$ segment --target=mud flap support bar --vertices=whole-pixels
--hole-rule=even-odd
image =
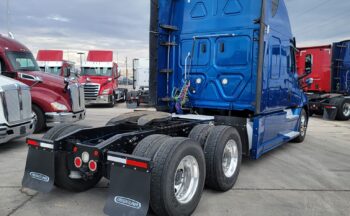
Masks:
[[[22,186],[41,192],[46,193],[50,192],[53,188],[55,176],[55,158],[54,145],[53,141],[49,140],[40,140],[31,138],[27,138],[26,142],[29,146],[26,164],[25,171],[22,182]]]
[[[142,158],[120,153],[112,152],[108,152],[107,161],[111,163],[110,180],[110,187],[107,201],[104,208],[104,213],[108,215],[117,215],[132,216],[136,215],[141,216],[146,216],[148,211],[150,199],[150,185],[151,181],[150,164],[150,160],[146,158]]]

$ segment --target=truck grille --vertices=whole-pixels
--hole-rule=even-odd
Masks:
[[[100,87],[100,85],[98,84],[93,84],[87,83],[89,84],[85,84],[84,86],[85,100],[96,100],[97,97],[99,93]]]
[[[22,121],[29,120],[32,118],[31,102],[31,97],[30,90],[26,87],[21,86],[17,85],[16,88],[10,87],[12,88],[8,88],[3,92],[1,93],[4,110],[5,117],[8,123],[12,124],[21,123]]]
[[[69,87],[71,100],[72,106],[72,110],[73,112],[77,112],[81,111],[85,109],[84,92],[84,87],[78,84],[71,84]]]

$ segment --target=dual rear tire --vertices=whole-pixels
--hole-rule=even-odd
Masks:
[[[150,195],[151,200],[150,205],[156,215],[190,215],[196,208],[200,200],[204,186],[205,180],[205,159],[203,151],[198,143],[188,138],[178,137],[173,138],[165,135],[151,135],[140,142],[133,152],[133,155],[138,156],[152,158],[153,164],[151,175],[151,191]]]
[[[237,179],[240,168],[242,156],[242,144],[239,134],[236,129],[226,126],[199,125],[194,127],[189,136],[191,138],[175,137],[171,137],[164,135],[152,135],[147,137],[140,142],[134,150],[133,155],[143,157],[150,158],[153,162],[151,174],[151,199],[150,206],[156,215],[191,215],[196,208],[200,200],[204,185],[218,191],[226,191],[231,189],[234,185]]]

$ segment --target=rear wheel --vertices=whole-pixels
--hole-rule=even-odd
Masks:
[[[203,149],[204,149],[204,147],[205,143],[210,131],[210,130],[214,127],[208,124],[201,124],[196,126],[191,130],[191,131],[189,135],[189,139],[190,138],[198,142],[199,142]]]
[[[32,111],[35,117],[35,128],[34,133],[39,133],[44,130],[45,126],[46,126],[45,115],[41,108],[36,105],[32,104]]]
[[[72,171],[68,169],[68,154],[65,152],[58,152],[55,156],[55,185],[61,188],[66,189],[72,191],[81,192],[89,189],[95,186],[100,180],[103,176],[99,172],[95,174],[91,177],[87,179],[73,179],[69,177]],[[87,127],[79,125],[64,124],[55,127],[50,130],[44,135],[44,139],[54,140],[64,135],[68,134],[78,130],[87,128]]]
[[[346,121],[350,119],[350,99],[340,98],[336,98],[335,102],[338,109],[336,118],[337,120]]]
[[[299,126],[299,136],[293,140],[293,142],[298,143],[302,143],[305,139],[307,131],[308,123],[308,117],[306,111],[303,109],[300,115]]]
[[[114,107],[116,103],[114,93],[111,97],[111,101],[109,105],[109,107],[113,108]]]
[[[205,163],[204,154],[199,144],[192,140],[191,139],[178,137],[174,138],[166,137],[165,135],[164,141],[160,142],[159,148],[148,153],[153,162],[151,185],[151,209],[158,215],[191,215],[197,206],[200,200],[204,186],[205,172]],[[156,136],[151,139],[156,140]]]
[[[240,136],[238,132],[235,128],[227,126],[214,126],[210,132],[208,137],[204,148],[206,161],[207,169],[206,185],[211,188],[220,191],[226,191],[231,189],[234,185],[238,177],[240,169],[242,157],[242,144]]]

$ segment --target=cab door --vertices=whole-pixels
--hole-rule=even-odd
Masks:
[[[294,108],[298,107],[301,103],[302,97],[302,90],[300,87],[296,65],[296,60],[295,49],[293,45],[290,45],[287,50],[287,72],[288,92],[288,108]]]

